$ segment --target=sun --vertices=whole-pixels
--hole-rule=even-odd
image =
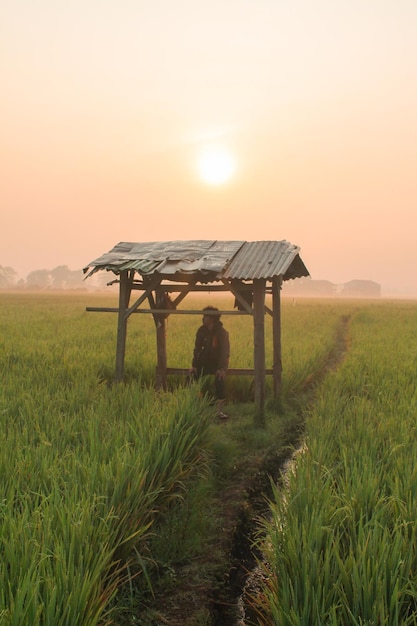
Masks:
[[[225,183],[234,175],[236,168],[236,164],[233,156],[227,149],[216,147],[207,147],[201,154],[198,160],[198,169],[201,179],[208,184],[213,185],[220,185]]]

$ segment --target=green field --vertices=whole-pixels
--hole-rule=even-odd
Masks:
[[[268,582],[256,601],[266,623],[280,626],[318,624],[335,625],[382,625],[417,624],[417,384],[417,306],[415,302],[389,302],[358,306],[350,319],[348,348],[343,362],[324,379],[307,414],[305,446],[298,453],[288,474],[285,489],[276,488],[271,520],[266,522],[267,538],[264,544]]]
[[[415,577],[417,572],[415,485],[416,358],[417,302],[283,299],[282,309],[283,389],[280,403],[273,400],[268,379],[265,430],[253,427],[253,388],[249,377],[230,377],[227,382],[230,422],[216,425],[208,397],[201,394],[197,385],[188,388],[181,379],[171,378],[168,393],[155,392],[156,338],[151,316],[135,315],[129,320],[126,357],[126,381],[113,385],[117,316],[85,312],[86,306],[117,306],[117,297],[91,294],[34,294],[4,293],[0,295],[1,367],[0,416],[4,442],[1,450],[0,625],[94,626],[108,624],[163,624],[149,618],[148,601],[180,559],[191,561],[212,548],[217,529],[216,502],[243,459],[290,446],[305,428],[305,446],[297,456],[285,489],[279,483],[261,542],[267,554],[267,583],[254,601],[264,624],[416,624],[417,618]],[[168,323],[167,347],[169,367],[186,367],[190,364],[195,331],[200,317],[170,316]],[[223,317],[231,338],[231,367],[253,367],[252,321],[245,317]],[[204,608],[183,624],[211,624],[210,615]],[[266,319],[267,367],[271,367],[271,327]],[[196,300],[186,308],[200,308],[203,302]]]

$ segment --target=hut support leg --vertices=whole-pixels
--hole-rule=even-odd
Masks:
[[[131,284],[132,280],[128,275],[128,271],[123,271],[120,275],[119,304],[117,337],[116,354],[116,363],[115,380],[119,381],[123,380],[127,328],[126,308],[128,308],[131,290]]]
[[[282,369],[281,346],[281,302],[280,297],[281,281],[280,277],[274,277],[272,283],[273,323],[273,386],[274,398],[278,398],[281,394],[282,380]]]
[[[156,389],[166,389],[167,385],[167,364],[166,341],[166,319],[160,319],[163,316],[159,316],[156,322],[157,357],[156,384]]]
[[[265,280],[258,279],[254,281],[254,294],[253,298],[254,312],[254,350],[255,390],[255,424],[259,426],[264,426],[265,422],[265,335],[264,331],[265,319]]]

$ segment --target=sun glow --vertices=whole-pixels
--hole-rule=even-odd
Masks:
[[[204,149],[198,161],[198,168],[201,179],[205,182],[212,185],[219,185],[228,181],[233,175],[235,173],[236,167],[235,159],[230,152],[223,148],[213,147]]]

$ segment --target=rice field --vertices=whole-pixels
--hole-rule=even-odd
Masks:
[[[326,377],[306,418],[307,430],[305,446],[296,456],[284,489],[276,487],[271,520],[265,523],[267,536],[262,545],[267,559],[263,565],[267,578],[262,594],[254,601],[263,616],[259,622],[282,626],[310,624],[341,625],[381,625],[392,626],[417,624],[417,385],[417,302],[387,302],[360,307],[352,316],[349,326],[350,344],[343,363]]]
[[[153,390],[156,359],[155,332],[151,316],[133,315],[129,321],[126,356],[126,382],[113,386],[117,317],[113,314],[86,313],[85,306],[117,306],[116,295],[1,293],[0,298],[0,415],[3,443],[0,453],[0,626],[95,626],[114,623],[114,600],[122,583],[132,575],[147,582],[153,557],[148,540],[159,517],[172,501],[183,496],[183,483],[207,465],[207,433],[212,425],[207,398],[174,379],[167,394]],[[261,610],[270,624],[414,624],[415,580],[415,437],[416,395],[415,391],[417,304],[390,302],[284,300],[282,308],[283,404],[300,401],[307,387],[316,384],[318,394],[307,416],[308,431],[305,451],[298,455],[284,498],[278,486],[268,533],[269,582],[261,597]],[[168,366],[188,367],[199,317],[171,316],[168,322]],[[231,367],[252,367],[252,322],[245,317],[223,317],[232,342]],[[240,408],[251,402],[251,380],[234,378],[227,382],[233,420],[239,426]],[[347,350],[344,362],[319,382],[343,328]],[[271,359],[271,328],[266,322],[266,359]],[[269,412],[268,419],[281,419]]]
[[[181,483],[201,461],[201,443],[205,433],[206,407],[196,393],[179,389],[175,394],[158,395],[138,379],[125,385],[109,386],[102,372],[113,362],[114,326],[107,319],[95,320],[85,314],[85,298],[10,296],[1,297],[1,380],[0,415],[3,443],[0,455],[1,500],[0,505],[0,625],[89,625],[110,623],[109,604],[127,573],[127,567],[133,558],[139,574],[146,575],[146,560],[139,550],[149,533],[157,513],[169,500],[178,496]]]

